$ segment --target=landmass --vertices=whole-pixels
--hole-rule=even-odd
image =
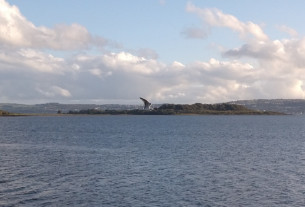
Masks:
[[[113,113],[113,114],[118,113],[124,114],[133,113],[145,113],[147,114],[160,113],[162,112],[153,110],[150,112],[142,112],[143,105],[129,104],[68,104],[54,103],[34,104],[30,105],[28,104],[6,103],[0,103],[0,110],[7,112],[2,114],[6,114],[9,112],[12,114],[45,114],[47,115],[58,114],[59,110],[62,114],[66,114],[71,111],[76,112],[84,111],[88,110],[96,112],[101,113],[100,111],[107,111],[108,114]],[[305,114],[305,99],[256,99],[252,100],[241,100],[229,102],[225,104],[230,104],[241,105],[251,110],[264,112],[269,111],[278,112],[283,114],[287,114],[300,115]],[[154,104],[151,108],[155,109],[161,107],[162,104]],[[173,114],[173,113],[170,109],[165,113],[169,113]],[[182,111],[178,111],[179,115]],[[107,112],[103,112],[104,114]]]
[[[139,109],[129,110],[108,110],[92,109],[88,109],[76,111],[70,111],[66,114],[89,114],[93,115],[93,114],[116,115],[279,115],[284,113],[268,111],[260,111],[249,109],[241,105],[224,103],[220,104],[206,104],[196,103],[191,105],[187,104],[164,104],[157,108],[150,110],[143,110]]]
[[[7,103],[0,103],[0,110],[2,110],[7,111],[12,113],[31,114],[57,114],[59,110],[63,113],[67,113],[71,110],[73,111],[77,111],[89,109],[106,110],[124,110],[143,109],[142,105],[118,104],[67,104],[55,103],[33,104],[29,104]],[[162,104],[153,104],[156,108]]]
[[[6,111],[0,110],[0,116],[23,116],[24,114],[11,113]]]
[[[301,115],[305,114],[305,99],[254,99],[252,100],[241,100],[229,102],[227,103],[231,104],[235,104],[242,105],[250,109],[264,111],[274,111],[287,114],[300,115]]]
[[[0,110],[8,111],[12,113],[27,114],[57,114],[59,110],[63,113],[67,113],[70,111],[78,111],[91,109],[104,111],[107,110],[117,110],[121,111],[130,110],[139,110],[143,109],[143,105],[137,104],[68,104],[54,103],[34,104],[30,105],[28,104],[6,103],[0,103]],[[249,109],[257,111],[271,111],[278,112],[286,114],[294,114],[298,115],[305,114],[305,99],[255,99],[253,100],[242,100],[227,102],[229,104],[235,104],[244,106]],[[156,104],[154,103],[151,108],[158,108],[163,104]]]

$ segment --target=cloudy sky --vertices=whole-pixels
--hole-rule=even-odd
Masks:
[[[88,1],[78,0],[56,0],[48,1],[26,0],[0,0],[0,103],[44,103],[49,102],[72,103],[93,103],[102,104],[106,103],[139,104],[139,96],[148,98],[152,103],[213,103],[244,99],[279,98],[305,98],[305,17],[303,0],[258,0],[254,1],[226,0],[195,0],[191,1],[163,0],[92,0]]]

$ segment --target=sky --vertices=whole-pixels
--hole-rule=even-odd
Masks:
[[[153,103],[218,103],[237,100],[254,99],[301,99],[305,98],[305,15],[303,11],[304,2],[300,0],[258,0],[254,1],[226,0],[115,0],[111,1],[101,0],[64,0],[42,1],[0,0],[0,102],[32,104],[54,102],[64,103],[127,104],[140,104],[139,96],[146,98]]]

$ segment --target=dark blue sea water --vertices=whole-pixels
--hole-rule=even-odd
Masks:
[[[305,206],[305,116],[73,116],[69,117],[0,117],[0,206],[115,206],[174,206],[234,206]]]

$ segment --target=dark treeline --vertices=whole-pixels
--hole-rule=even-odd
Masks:
[[[158,109],[162,110],[165,109],[172,109],[176,111],[186,111],[190,112],[197,111],[195,112],[202,111],[208,111],[206,110],[213,111],[248,111],[250,110],[245,107],[240,105],[221,103],[223,104],[206,104],[197,103],[189,105],[187,104],[165,104],[161,105]]]
[[[5,111],[0,110],[0,116],[5,116],[10,115],[10,113]]]
[[[221,104],[205,104],[197,103],[192,105],[184,104],[164,104],[159,107],[152,110],[107,110],[89,109],[77,111],[69,111],[68,114],[90,114],[119,115],[168,115],[191,114],[225,114],[229,115],[240,114],[247,114],[251,115],[268,114],[272,115],[281,113],[274,112],[258,111],[252,110],[240,105],[223,103]]]
[[[24,116],[24,114],[12,113],[6,111],[0,110],[0,116]]]

